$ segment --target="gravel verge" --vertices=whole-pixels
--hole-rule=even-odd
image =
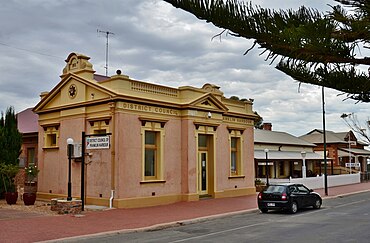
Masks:
[[[0,209],[10,209],[23,211],[33,213],[38,213],[44,215],[57,215],[59,214],[55,211],[51,211],[51,209],[50,202],[46,201],[36,201],[34,205],[27,205],[29,206],[24,205],[23,201],[22,201],[18,199],[16,204],[12,205],[8,205],[4,199],[3,199],[1,200],[0,201]]]

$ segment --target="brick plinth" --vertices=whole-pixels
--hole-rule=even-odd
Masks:
[[[77,214],[81,213],[82,209],[82,201],[77,199],[73,199],[70,201],[65,200],[67,199],[58,198],[54,198],[56,199],[51,199],[51,210],[53,211],[57,211],[59,215],[60,214]]]

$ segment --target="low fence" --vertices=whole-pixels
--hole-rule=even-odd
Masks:
[[[366,182],[370,180],[370,172],[361,172],[361,180],[362,182],[366,181]]]
[[[315,177],[299,178],[276,179],[269,179],[269,183],[271,184],[288,183],[294,183],[303,184],[309,188],[312,189],[320,189],[325,187],[325,175]],[[330,175],[327,176],[328,187],[333,187],[337,186],[353,184],[360,183],[361,181],[361,176],[360,172],[355,174]],[[266,178],[258,178],[262,181],[266,182]]]

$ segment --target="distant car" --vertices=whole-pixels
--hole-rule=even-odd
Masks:
[[[301,184],[293,184],[289,183],[287,184],[278,184],[270,185],[263,191],[259,193],[257,198],[258,206],[262,213],[266,213],[270,210],[287,210],[291,213],[295,213],[301,208],[312,207],[315,209],[319,209],[322,204],[322,199],[320,195],[312,190]]]

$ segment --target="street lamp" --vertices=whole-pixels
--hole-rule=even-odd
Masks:
[[[350,174],[352,174],[352,165],[351,148],[351,135],[349,131],[348,136],[348,149],[349,147],[348,151],[349,163],[348,162],[349,166]],[[341,116],[341,118],[345,120],[347,118],[351,119],[350,118],[352,117],[353,113],[345,114],[344,112]],[[348,122],[347,123],[348,125]]]
[[[269,173],[268,158],[268,154],[269,150],[267,148],[264,150],[266,157],[266,185],[269,186]]]
[[[305,161],[306,155],[306,151],[301,151],[302,161],[303,159],[302,170],[302,178],[304,178],[305,180],[306,176],[306,166]]]
[[[67,201],[71,201],[72,200],[71,191],[72,186],[71,185],[71,163],[73,147],[73,142],[74,142],[72,138],[68,138],[67,141],[68,148],[67,146],[68,152],[68,159],[69,163],[68,172],[68,192]]]

